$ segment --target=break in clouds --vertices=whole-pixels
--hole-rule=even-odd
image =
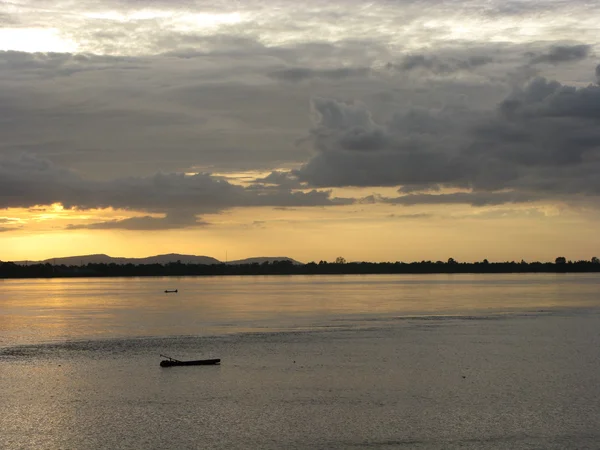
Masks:
[[[581,1],[563,2],[445,1],[309,2],[301,7],[287,2],[153,2],[150,6],[131,1],[23,2],[0,5],[0,208],[25,208],[56,203],[77,210],[113,208],[136,214],[128,219],[82,225],[72,223],[71,228],[167,229],[205,225],[204,215],[238,207],[317,207],[369,202],[403,205],[467,204],[474,207],[537,202],[580,202],[597,209],[600,190],[600,70],[597,28],[600,6]],[[332,187],[396,188],[397,197],[374,194],[361,198],[338,198]],[[229,175],[264,173],[242,184]],[[13,231],[0,222],[0,230]]]

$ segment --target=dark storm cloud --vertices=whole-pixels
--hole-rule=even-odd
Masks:
[[[592,85],[582,88],[567,86],[555,81],[549,81],[543,78],[537,78],[524,89],[516,91],[500,104],[500,113],[509,120],[518,119],[553,118],[598,120],[600,116],[600,87]]]
[[[312,134],[316,154],[294,174],[299,180],[317,186],[403,186],[401,192],[447,188],[473,189],[473,193],[440,195],[416,194],[388,201],[401,204],[432,203],[466,203],[479,206],[484,205],[526,201],[575,194],[600,195],[600,86],[592,85],[578,88],[537,77],[524,88],[516,90],[500,102],[495,112],[488,113],[457,109],[436,114],[420,111],[397,114],[393,120],[385,124],[376,124],[365,105],[349,104],[331,99],[314,99],[315,125]],[[375,134],[386,138],[368,140],[363,137]]]
[[[590,55],[591,49],[591,45],[579,44],[568,46],[564,45],[551,47],[547,52],[539,54],[531,54],[531,63],[543,63],[556,64],[579,61],[585,59]]]
[[[351,199],[331,198],[330,192],[313,190],[305,192],[286,189],[261,189],[255,186],[247,188],[231,184],[208,174],[185,175],[181,174],[157,174],[147,177],[132,177],[107,181],[96,181],[83,179],[76,173],[35,157],[24,155],[20,157],[0,160],[0,208],[19,207],[25,208],[37,205],[60,203],[66,208],[84,210],[102,208],[111,208],[167,214],[164,219],[148,217],[136,218],[91,225],[85,227],[98,228],[150,229],[178,228],[202,224],[194,218],[196,214],[215,213],[234,207],[287,206],[293,207],[326,206],[352,203]]]
[[[375,123],[365,105],[344,103],[333,99],[315,98],[313,104],[317,125],[312,132],[314,144],[318,152],[303,168],[293,173],[301,180],[319,186],[395,186],[401,184],[413,184],[448,183],[459,180],[464,176],[467,166],[458,152],[445,151],[443,145],[435,134],[426,134],[421,131],[434,126],[427,123],[431,116],[414,114],[396,115],[393,121],[386,126]],[[403,122],[401,116],[409,118],[408,122]],[[410,130],[414,126],[417,130]]]

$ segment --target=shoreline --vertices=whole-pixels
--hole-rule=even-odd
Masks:
[[[52,266],[43,270],[35,270],[37,266],[23,266],[14,273],[4,273],[0,268],[0,279],[43,279],[66,278],[161,278],[241,276],[245,277],[260,276],[319,276],[342,275],[452,275],[469,274],[473,275],[498,274],[559,274],[600,273],[600,264],[578,265],[574,264],[570,267],[557,267],[553,264],[531,267],[515,267],[511,264],[498,263],[499,267],[482,268],[469,264],[464,266],[434,270],[428,270],[422,267],[403,267],[396,270],[365,269],[359,270],[306,270],[302,267],[294,270],[276,270],[260,271],[236,270],[236,266],[229,266],[224,270],[178,270],[174,271],[167,269],[146,271],[144,268],[120,271],[109,270],[105,272],[93,270],[85,266],[81,267],[57,268]]]

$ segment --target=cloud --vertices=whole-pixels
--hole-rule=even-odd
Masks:
[[[350,199],[332,198],[329,191],[310,190],[306,192],[280,188],[264,189],[258,186],[242,187],[204,173],[192,175],[159,173],[148,177],[132,177],[102,181],[84,179],[76,173],[47,161],[28,155],[22,155],[18,158],[7,158],[0,160],[0,208],[20,207],[25,208],[56,203],[61,203],[65,208],[83,210],[109,208],[167,214],[164,218],[139,217],[99,224],[86,225],[85,228],[153,229],[194,226],[202,224],[193,217],[197,214],[216,213],[230,208],[270,206],[285,207],[329,206],[353,203]]]
[[[119,220],[115,220],[86,224],[71,224],[65,228],[72,230],[83,229],[93,229],[100,230],[115,229],[152,231],[193,227],[196,227],[207,224],[205,222],[197,220],[196,215],[192,214],[177,212],[167,214],[163,217],[155,217],[149,216],[135,217]]]
[[[10,226],[8,227],[2,225],[15,225],[18,221],[14,219],[0,217],[0,232],[6,232],[19,230],[22,227],[12,227]]]
[[[370,69],[366,68],[354,68],[346,67],[331,69],[314,69],[308,68],[297,67],[293,68],[290,68],[278,70],[269,73],[269,76],[280,81],[293,82],[299,82],[315,78],[321,78],[335,81],[336,80],[342,80],[347,78],[368,75]]]
[[[433,183],[447,183],[460,180],[465,174],[466,164],[460,160],[461,156],[457,151],[447,151],[439,146],[438,137],[431,139],[419,128],[422,122],[410,113],[403,116],[411,118],[416,130],[412,134],[410,122],[402,123],[401,115],[396,115],[393,122],[387,125],[376,124],[366,106],[358,103],[345,103],[333,99],[315,98],[313,102],[314,114],[316,125],[312,131],[313,141],[317,154],[299,170],[293,172],[299,180],[318,186],[394,186],[402,184],[414,184],[427,185]]]
[[[547,118],[582,119],[595,120],[600,117],[600,87],[592,85],[582,88],[563,85],[556,81],[549,81],[544,78],[536,78],[524,89],[517,90],[500,104],[500,111],[507,119],[512,120],[518,118],[522,119],[537,118]]]
[[[306,188],[305,184],[299,182],[297,178],[291,172],[287,171],[280,170],[278,171],[273,171],[265,177],[255,179],[254,182],[257,184],[265,186],[273,185],[289,189],[297,189]]]
[[[446,75],[461,71],[469,71],[491,63],[494,61],[492,57],[484,55],[476,55],[470,56],[463,60],[452,58],[441,58],[434,55],[415,54],[406,56],[398,65],[390,64],[387,67],[405,71],[410,71],[420,69],[428,71],[438,75]]]
[[[108,0],[69,2],[62,0],[51,2],[22,0],[17,11],[9,6],[0,11],[5,20],[18,20],[20,28],[41,28],[50,24],[58,33],[56,45],[70,45],[82,52],[110,54],[158,54],[194,45],[196,39],[208,36],[227,35],[253,39],[268,45],[314,42],[367,41],[413,48],[434,48],[445,42],[477,42],[501,39],[505,42],[547,41],[548,37],[566,42],[588,35],[593,38],[599,9],[594,2],[530,2],[501,0],[464,2],[415,1],[411,0],[360,2],[354,0],[326,2],[311,1],[300,3],[275,1],[249,0],[242,3],[196,1],[154,1],[150,3]],[[515,25],[514,15],[520,16]]]
[[[476,206],[559,198],[565,195],[589,195],[591,200],[600,194],[600,86],[595,85],[579,88],[538,77],[526,86],[515,90],[499,103],[495,111],[488,112],[454,108],[435,112],[418,110],[396,114],[391,122],[376,123],[366,106],[319,98],[314,101],[315,121],[312,138],[316,153],[303,167],[293,173],[301,181],[316,186],[401,186],[400,192],[436,190],[443,188],[472,189],[472,193],[437,195],[423,194],[406,196],[386,201],[401,204],[434,203],[468,203]]]
[[[597,97],[593,88],[575,88],[589,82],[591,73],[581,71],[594,54],[600,5],[576,2],[526,4],[522,2],[428,2],[436,8],[423,8],[423,2],[408,1],[278,3],[278,8],[267,2],[153,1],[151,6],[124,0],[58,2],[23,0],[19,11],[0,8],[0,21],[18,22],[18,30],[0,29],[0,41],[13,51],[0,52],[0,155],[0,207],[61,202],[76,208],[120,208],[148,216],[88,226],[149,228],[201,224],[200,215],[235,207],[336,205],[353,201],[335,198],[322,188],[341,186],[395,186],[404,194],[454,188],[482,191],[509,190],[526,193],[594,193]],[[249,171],[273,172],[249,187],[234,186],[207,173]],[[14,51],[26,43],[57,47],[51,52]],[[534,79],[538,74],[570,82],[565,84]],[[177,223],[175,211],[189,211],[189,220]],[[511,92],[517,83],[534,80],[531,84]],[[282,167],[301,167],[288,173]],[[514,14],[522,20],[515,26]]]
[[[429,205],[454,204],[467,204],[478,207],[485,206],[500,205],[510,203],[526,203],[538,200],[541,197],[517,192],[458,192],[460,193],[442,194],[413,194],[392,198],[381,198],[380,201],[384,203],[408,206],[425,204]]]
[[[421,213],[417,213],[415,214],[391,214],[387,217],[402,220],[412,220],[427,219],[435,217],[431,214]]]
[[[559,45],[551,47],[548,51],[544,53],[531,55],[531,63],[535,64],[540,63],[556,64],[579,61],[585,59],[590,55],[592,45],[580,44],[568,46],[566,45]]]

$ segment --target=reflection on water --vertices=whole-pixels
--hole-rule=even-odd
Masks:
[[[0,449],[237,449],[354,449],[377,448],[469,449],[598,448],[600,424],[600,336],[599,281],[596,275],[430,275],[424,276],[371,276],[22,280],[3,281],[0,307]],[[222,358],[223,366],[160,368],[161,353],[183,359]],[[163,294],[166,288],[179,288],[179,294]]]
[[[596,274],[514,274],[510,275],[417,275],[221,277],[159,278],[122,278],[3,280],[1,286],[3,295],[0,299],[0,346],[78,339],[147,336],[206,335],[253,330],[303,329],[335,325],[341,320],[349,321],[412,315],[484,314],[521,311],[534,311],[545,308],[574,308],[599,306],[600,300],[597,295],[600,279]],[[178,294],[164,294],[166,288],[178,288]]]

